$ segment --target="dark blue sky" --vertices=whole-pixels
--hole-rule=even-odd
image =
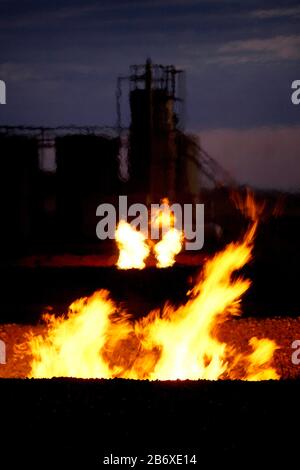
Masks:
[[[126,75],[130,64],[143,63],[149,55],[155,62],[183,67],[187,73],[187,128],[198,131],[207,131],[226,128],[240,130],[267,127],[294,127],[300,125],[300,107],[291,104],[291,81],[300,78],[300,1],[292,1],[162,0],[56,1],[0,0],[0,79],[5,80],[7,87],[7,105],[0,107],[0,124],[66,125],[71,124],[86,125],[93,124],[114,125],[116,121],[115,100],[116,77],[120,74]]]
[[[242,127],[300,122],[300,110],[290,102],[290,83],[298,77],[300,65],[300,3],[293,1],[268,2],[246,1],[145,0],[81,1],[9,1],[0,1],[0,78],[7,82],[8,104],[0,109],[0,123],[67,124],[115,124],[115,79],[118,74],[127,74],[129,64],[143,62],[148,55],[160,63],[173,63],[187,70],[187,126],[193,128]]]

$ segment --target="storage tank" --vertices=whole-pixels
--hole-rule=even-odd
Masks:
[[[9,253],[4,249],[8,256],[12,256],[19,251],[34,238],[38,222],[37,212],[38,200],[38,180],[39,176],[38,153],[38,143],[36,138],[19,135],[9,135],[1,134],[0,139],[1,181],[0,188],[0,199],[2,224],[1,225],[1,232],[2,248],[9,247]]]
[[[56,155],[57,203],[58,225],[66,242],[71,241],[92,240],[96,238],[95,228],[97,223],[96,214],[96,209],[99,204],[117,194],[119,190],[119,180],[118,176],[119,166],[118,158],[119,138],[109,138],[93,135],[71,135],[56,138]]]

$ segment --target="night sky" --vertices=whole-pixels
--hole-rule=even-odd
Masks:
[[[116,125],[115,93],[117,75],[127,75],[129,64],[142,63],[150,56],[155,63],[172,64],[184,68],[187,74],[186,129],[198,133],[204,147],[241,182],[259,187],[292,190],[300,189],[300,107],[291,103],[291,82],[300,78],[300,1],[221,1],[170,0],[54,1],[0,0],[0,78],[7,83],[7,105],[0,105],[0,124],[47,125]]]

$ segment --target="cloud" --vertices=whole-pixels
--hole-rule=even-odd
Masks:
[[[98,79],[110,75],[110,64],[106,63],[95,64],[70,62],[71,63],[53,62],[52,63],[50,68],[47,62],[30,63],[16,62],[5,62],[0,64],[0,77],[4,78],[7,82],[16,82],[37,81],[41,82],[50,81],[70,81],[72,77],[76,77],[76,80],[85,79]]]
[[[255,18],[265,19],[269,19],[280,18],[289,17],[300,18],[300,8],[299,6],[297,7],[284,8],[266,9],[260,9],[253,11],[250,15]]]
[[[213,63],[234,64],[252,62],[263,62],[283,60],[290,60],[295,61],[300,59],[300,35],[291,35],[287,36],[281,35],[280,36],[232,41],[228,42],[217,49],[216,57],[212,57],[208,62]]]
[[[136,19],[146,22],[153,21],[153,15],[160,21],[168,21],[174,16],[180,20],[185,10],[192,7],[193,12],[186,16],[190,19],[195,17],[195,12],[199,14],[199,8],[203,9],[204,15],[209,2],[206,0],[115,0],[115,2],[104,1],[100,2],[88,1],[84,4],[78,3],[71,6],[64,0],[60,5],[54,6],[49,2],[42,3],[37,7],[35,5],[26,9],[22,8],[18,11],[16,5],[14,14],[2,14],[0,21],[0,25],[2,29],[10,30],[14,28],[18,29],[26,27],[26,29],[37,28],[42,24],[49,28],[53,22],[64,24],[67,22],[75,27],[75,24],[82,25],[82,23],[87,21],[92,24],[96,19],[96,23],[104,22],[130,24]],[[217,8],[221,6],[221,0],[215,0],[210,3]],[[168,14],[164,14],[161,10],[169,9]]]
[[[300,126],[287,126],[283,127],[265,127],[239,130],[235,129],[223,129],[207,130],[200,133],[200,140],[202,145],[239,183],[251,185],[255,187],[269,189],[277,189],[289,191],[300,190],[300,163],[299,159],[300,137]]]
[[[41,75],[35,71],[33,66],[31,64],[21,63],[5,62],[0,64],[0,76],[5,78],[6,81],[17,82],[21,82],[29,80],[37,80],[41,79]]]

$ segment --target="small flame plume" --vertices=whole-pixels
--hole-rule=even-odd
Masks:
[[[165,233],[169,228],[173,228],[175,224],[176,220],[175,215],[173,211],[171,211],[169,202],[168,198],[163,198],[159,207],[154,209],[153,213],[151,215],[151,223],[154,227],[158,227],[160,229]]]
[[[138,231],[125,221],[121,220],[118,225],[115,235],[115,238],[119,248],[119,257],[117,263],[118,268],[123,269],[130,269],[134,268],[138,269],[142,269],[146,266],[144,261],[149,254],[150,250],[149,246],[147,245],[146,238],[142,232]]]
[[[175,261],[175,256],[180,252],[182,248],[182,244],[183,236],[181,232],[175,228],[170,228],[167,233],[163,235],[162,240],[155,245],[154,250],[157,261],[157,267],[160,268],[170,267],[174,265]]]
[[[276,343],[266,338],[250,338],[247,352],[241,352],[231,345],[218,340],[216,332],[217,327],[233,315],[239,315],[241,298],[250,286],[250,281],[239,277],[232,279],[232,274],[244,266],[250,259],[258,221],[253,200],[248,200],[250,215],[254,219],[245,235],[240,242],[232,243],[206,263],[193,288],[188,294],[187,303],[176,308],[167,303],[162,310],[153,311],[137,322],[127,313],[118,309],[117,305],[110,299],[107,291],[98,291],[88,298],[81,299],[73,303],[66,318],[59,318],[49,315],[45,317],[47,328],[46,336],[30,336],[29,345],[33,358],[30,377],[70,376],[75,377],[106,378],[120,377],[135,379],[164,380],[187,379],[205,379],[216,380],[222,378],[250,380],[278,379],[279,375],[272,365],[273,355],[277,347]]]
[[[182,232],[175,228],[176,216],[170,209],[168,198],[164,198],[160,207],[155,213],[150,223],[162,231],[162,239],[154,245],[154,251],[157,261],[157,268],[164,268],[174,266],[176,255],[181,251],[184,237]]]

